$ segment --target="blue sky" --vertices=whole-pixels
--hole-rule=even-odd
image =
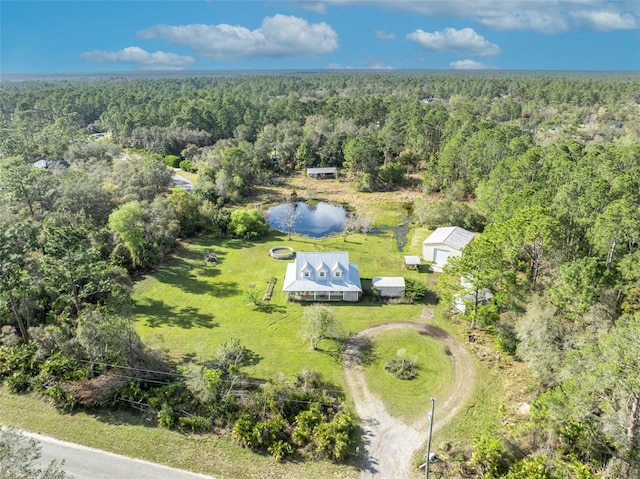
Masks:
[[[554,70],[640,70],[640,0],[391,0],[383,1],[349,0],[254,1],[248,0],[175,1],[98,1],[94,0],[54,1],[0,0],[0,73],[137,71],[142,70],[326,69],[332,68]]]

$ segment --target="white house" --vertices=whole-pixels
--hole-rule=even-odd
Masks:
[[[405,289],[405,281],[403,277],[372,277],[372,287],[379,291],[381,297],[400,297],[404,295]]]
[[[431,261],[436,268],[440,268],[445,265],[450,256],[461,256],[463,248],[474,238],[475,234],[462,228],[450,226],[438,228],[430,234],[428,238],[423,241],[422,248],[422,256],[425,261]]]
[[[288,264],[283,285],[283,290],[286,294],[287,300],[294,301],[358,301],[362,293],[361,282],[357,263],[350,263],[348,253],[344,252],[328,252],[324,253],[312,252],[298,252],[294,262]]]

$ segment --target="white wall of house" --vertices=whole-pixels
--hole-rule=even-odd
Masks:
[[[448,257],[461,257],[462,251],[442,243],[437,243],[433,244],[422,244],[422,257],[424,261],[432,262],[437,264],[444,265],[446,264]]]

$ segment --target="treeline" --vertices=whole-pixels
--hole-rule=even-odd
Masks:
[[[476,204],[489,220],[482,234],[465,247],[461,258],[453,260],[439,281],[443,298],[452,304],[455,294],[470,293],[464,315],[472,328],[482,328],[492,335],[498,348],[527,362],[537,384],[536,393],[531,395],[531,418],[508,430],[508,440],[489,434],[477,439],[469,473],[486,477],[531,478],[599,477],[640,478],[640,430],[638,426],[640,402],[640,158],[640,146],[597,145],[586,149],[575,141],[534,148],[501,159],[475,188]],[[423,213],[427,219],[440,212],[433,203]],[[459,213],[454,211],[454,224],[460,224]]]
[[[109,131],[118,145],[144,148],[154,153],[179,155],[191,144],[201,148],[229,138],[254,144],[259,140],[269,145],[257,149],[258,156],[275,149],[291,167],[341,165],[344,160],[342,146],[348,138],[371,135],[376,139],[376,147],[388,163],[406,149],[419,159],[427,160],[466,118],[450,118],[466,112],[497,123],[510,122],[532,134],[563,126],[565,136],[576,134],[580,124],[593,124],[593,130],[582,132],[585,141],[599,141],[637,132],[638,79],[624,76],[595,79],[576,77],[470,74],[451,75],[389,74],[323,74],[319,75],[259,76],[116,81],[74,84],[38,82],[17,83],[3,82],[0,92],[1,152],[8,156],[63,156],[70,144],[81,140],[87,131]],[[613,121],[624,128],[610,128]]]

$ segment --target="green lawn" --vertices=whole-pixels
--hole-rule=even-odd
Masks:
[[[303,237],[287,241],[286,236],[278,234],[260,241],[198,239],[178,247],[171,258],[157,272],[137,278],[134,291],[136,329],[147,344],[165,349],[179,362],[202,361],[214,356],[219,345],[233,336],[259,357],[258,363],[244,368],[248,375],[265,379],[275,378],[280,372],[290,379],[303,369],[312,369],[337,386],[345,388],[338,344],[330,340],[321,340],[318,351],[313,351],[298,335],[304,305],[286,302],[281,288],[287,261],[271,259],[267,253],[275,245],[288,245],[299,251],[348,251],[351,261],[359,264],[361,277],[365,279],[380,275],[413,277],[432,285],[436,275],[404,269],[403,254],[418,254],[423,231],[412,232],[410,244],[403,253],[397,251],[391,231],[378,234],[354,235],[317,240]],[[0,423],[6,424],[111,451],[213,475],[219,478],[356,478],[359,474],[354,467],[317,461],[275,463],[271,457],[255,454],[236,445],[226,436],[204,435],[186,435],[148,425],[142,418],[119,412],[60,414],[34,396],[14,396],[0,389]],[[374,344],[381,360],[365,371],[371,388],[385,398],[388,406],[398,417],[411,418],[426,408],[424,398],[443,395],[451,381],[452,367],[441,345],[412,331],[383,334]],[[497,422],[499,412],[491,406],[501,392],[495,374],[482,369],[473,399],[473,410],[438,434],[441,440],[466,443],[478,431]],[[422,305],[397,305],[366,301],[357,303],[331,303],[345,331],[354,333],[371,325],[395,321],[419,320]],[[421,370],[415,381],[398,381],[380,369],[401,347],[417,359]],[[252,284],[264,291],[271,276],[277,278],[273,297],[264,309],[248,304],[243,292]],[[207,264],[202,260],[207,252],[213,252],[223,261],[218,265]],[[438,313],[435,320],[443,321]]]
[[[362,279],[378,275],[409,276],[423,279],[425,275],[404,270],[402,253],[394,251],[395,243],[390,232],[373,235],[352,234],[345,241],[340,237],[319,240],[301,237],[287,241],[285,235],[277,235],[262,241],[218,240],[204,239],[182,245],[160,270],[137,281],[134,290],[136,328],[145,342],[167,349],[177,361],[192,360],[202,361],[213,357],[219,345],[232,337],[240,338],[241,343],[261,358],[256,364],[245,369],[248,374],[262,378],[272,378],[280,372],[291,379],[304,368],[319,371],[328,381],[344,386],[342,370],[338,361],[338,344],[326,340],[320,343],[320,351],[312,351],[299,335],[304,304],[287,303],[281,289],[287,261],[271,259],[267,253],[271,247],[284,244],[298,251],[348,251],[352,262],[358,262]],[[367,301],[352,304],[332,303],[339,321],[347,332],[356,332],[368,326],[388,321],[415,320],[420,316],[421,305],[391,305]],[[248,304],[244,292],[253,284],[263,293],[270,277],[278,278],[273,296],[264,309]],[[218,265],[207,264],[202,260],[206,252],[214,252],[223,261]]]
[[[425,336],[416,330],[388,331],[373,339],[373,355],[375,359],[364,368],[366,381],[371,391],[383,399],[384,404],[392,415],[410,423],[423,416],[430,406],[429,397],[447,397],[449,388],[453,382],[454,368],[450,357],[446,354],[444,345],[431,337]],[[384,369],[387,360],[402,357],[416,362],[418,366],[418,376],[412,380],[397,379]]]

